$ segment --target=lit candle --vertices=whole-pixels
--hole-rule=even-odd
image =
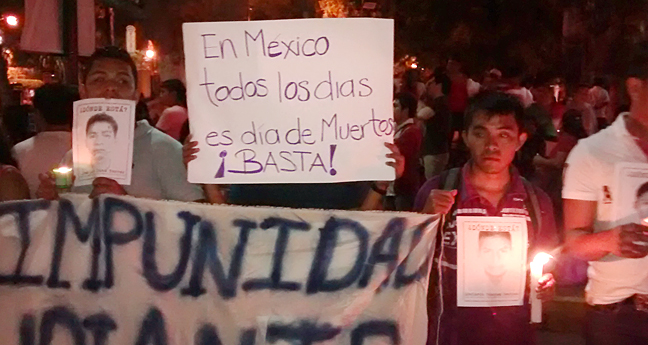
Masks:
[[[52,170],[55,178],[55,184],[57,188],[62,189],[66,189],[72,187],[72,169],[64,166]]]
[[[530,264],[531,278],[531,294],[530,298],[531,306],[531,323],[542,323],[542,301],[538,297],[536,290],[539,284],[539,280],[543,274],[543,266],[553,257],[546,253],[541,252],[536,255],[533,260]]]

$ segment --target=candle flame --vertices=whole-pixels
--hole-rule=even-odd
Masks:
[[[534,258],[533,263],[536,264],[540,265],[544,265],[550,261],[553,257],[552,255],[543,252],[539,252]]]
[[[57,168],[52,170],[57,173],[61,173],[66,174],[72,171],[72,169],[64,166],[62,167]]]

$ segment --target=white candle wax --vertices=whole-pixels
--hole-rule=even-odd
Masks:
[[[531,278],[531,282],[530,287],[531,293],[530,297],[531,309],[531,323],[542,323],[542,302],[538,297],[536,289],[537,289],[539,280],[542,276],[543,272],[543,263],[534,261],[530,263]]]

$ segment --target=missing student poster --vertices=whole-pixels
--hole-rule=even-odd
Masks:
[[[524,217],[467,217],[457,217],[458,254],[457,263],[457,302],[459,307],[485,307],[522,305],[523,301],[526,281],[527,243],[527,223]]]
[[[615,225],[620,225],[630,223],[636,223],[640,224],[644,219],[648,220],[648,164],[636,163],[622,163],[615,166],[615,180],[617,184],[613,191],[604,191],[604,197],[609,199],[612,204],[614,211],[614,221]]]
[[[131,180],[136,101],[127,100],[105,99],[85,99],[74,103],[73,132],[73,167],[75,178],[75,186],[89,185],[96,177],[104,177],[112,179],[123,185],[130,185]]]

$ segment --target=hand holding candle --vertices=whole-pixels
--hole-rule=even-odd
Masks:
[[[553,288],[553,276],[549,277],[543,277],[543,266],[553,257],[546,253],[541,252],[536,255],[530,264],[531,276],[531,294],[530,298],[531,306],[531,323],[540,323],[542,320],[542,301],[538,293],[539,286],[542,277],[542,288]]]
[[[64,190],[68,189],[72,186],[73,182],[72,173],[72,169],[64,166],[57,168],[52,170],[55,180],[55,184],[57,189]]]

